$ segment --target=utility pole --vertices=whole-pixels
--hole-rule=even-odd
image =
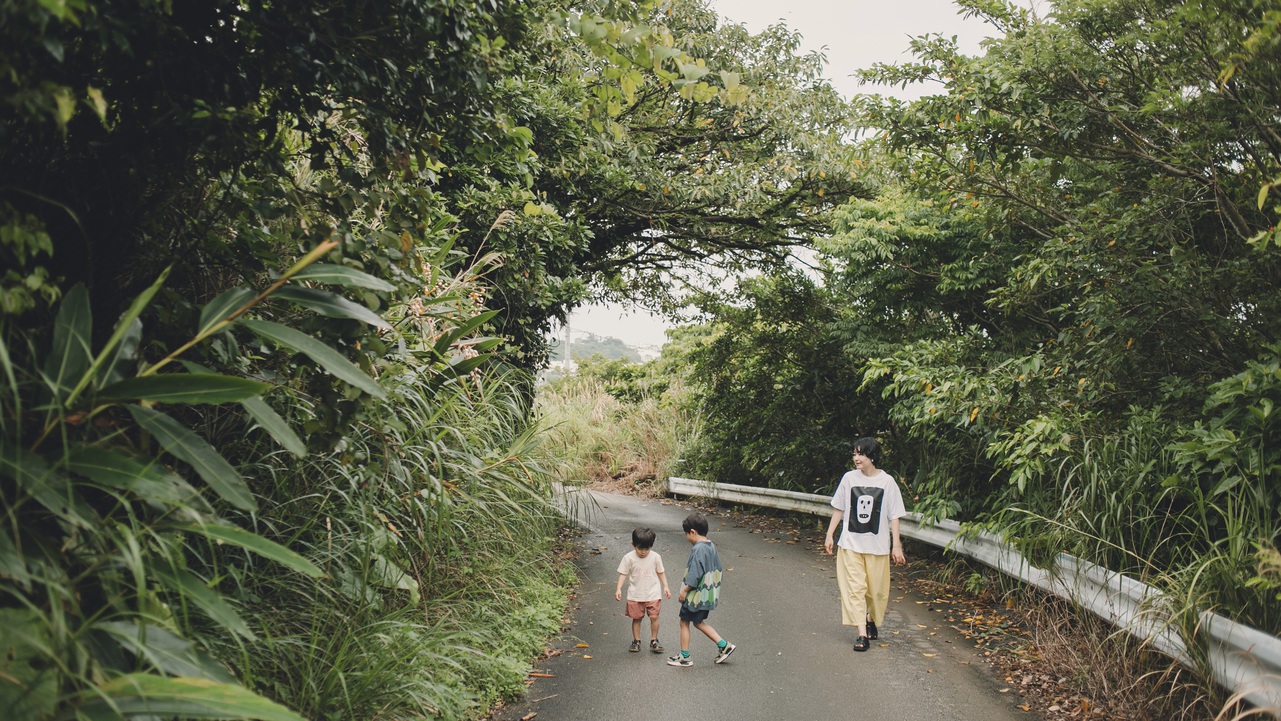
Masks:
[[[567,316],[564,327],[565,331],[564,350],[564,367],[566,375],[576,370],[571,350],[571,328],[569,319]]]

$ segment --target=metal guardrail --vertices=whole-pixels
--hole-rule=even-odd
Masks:
[[[1022,554],[990,533],[964,533],[955,521],[923,522],[919,514],[911,514],[899,520],[901,535],[970,557],[1009,576],[1077,604],[1187,666],[1197,668],[1185,642],[1157,604],[1162,592],[1134,579],[1066,554],[1059,554],[1052,569],[1035,568]],[[1210,669],[1218,683],[1260,709],[1281,718],[1281,639],[1211,612],[1201,613],[1201,627]],[[829,496],[669,477],[669,493],[826,516],[832,515]]]

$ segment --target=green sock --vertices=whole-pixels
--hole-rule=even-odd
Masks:
[[[686,650],[681,650],[681,654],[683,658],[689,658],[690,656],[690,652]]]
[[[715,644],[717,645],[718,649],[722,650],[728,645],[726,640],[722,639]]]

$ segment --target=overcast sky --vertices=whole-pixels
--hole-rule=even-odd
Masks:
[[[828,61],[827,77],[838,91],[847,96],[862,93],[894,94],[906,98],[919,97],[921,89],[904,91],[873,86],[860,86],[851,74],[878,62],[894,63],[912,60],[908,51],[911,37],[939,33],[949,36],[956,35],[962,51],[969,54],[980,54],[980,40],[994,33],[994,28],[977,19],[961,17],[951,0],[753,0],[710,0],[711,5],[725,21],[745,25],[753,34],[780,22],[802,35],[802,51],[824,51]],[[571,328],[576,336],[583,331],[606,337],[616,337],[631,346],[645,349],[654,355],[665,341],[666,321],[641,312],[629,312],[618,306],[594,306],[575,311],[571,318]]]

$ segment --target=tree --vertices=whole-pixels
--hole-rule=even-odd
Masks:
[[[368,194],[391,173],[420,182],[429,179],[441,159],[431,151],[433,138],[448,133],[482,137],[500,121],[482,98],[490,74],[502,68],[501,46],[518,41],[533,16],[526,5],[418,0],[362,7],[340,2],[289,4],[204,3],[198,9],[149,0],[110,0],[65,4],[10,3],[1,11],[0,162],[7,168],[2,200],[7,216],[34,219],[33,232],[47,232],[58,250],[45,260],[53,275],[87,283],[96,307],[111,318],[172,259],[202,258],[204,269],[174,280],[208,288],[206,270],[236,275],[239,259],[277,256],[279,245],[311,245],[334,232],[303,206],[315,203],[336,218],[386,199]],[[336,168],[327,186],[299,187],[295,157],[313,169]],[[267,234],[249,230],[275,225]]]
[[[849,456],[849,450],[856,437],[883,432],[884,409],[871,394],[859,395],[857,369],[830,327],[837,315],[831,298],[804,275],[795,271],[742,281],[735,302],[711,302],[703,310],[711,316],[712,337],[687,355],[692,363],[690,378],[695,391],[690,401],[703,421],[695,446],[686,453],[691,473],[709,480],[796,490],[829,489]]]
[[[1077,379],[1088,375],[1085,396],[1115,412],[1137,403],[1174,400],[1160,390],[1169,381],[1195,388],[1230,374],[1263,343],[1276,340],[1278,264],[1275,254],[1258,254],[1245,241],[1271,225],[1254,207],[1259,185],[1269,174],[1277,149],[1269,128],[1254,119],[1271,111],[1259,104],[1266,81],[1238,77],[1224,86],[1220,78],[1242,35],[1254,26],[1247,4],[1227,2],[1189,6],[1160,2],[1115,2],[1102,4],[1060,3],[1052,21],[1033,21],[1025,12],[996,3],[969,3],[1007,33],[980,58],[964,58],[942,38],[917,41],[920,64],[873,70],[867,77],[885,83],[931,78],[948,90],[908,106],[889,100],[867,102],[872,124],[886,128],[906,182],[979,227],[990,243],[1014,249],[1005,284],[991,295],[992,307],[1042,329],[1024,341],[1025,353],[1042,353]],[[1195,391],[1179,405],[1196,408]]]
[[[884,146],[902,183],[964,231],[949,248],[917,246],[928,257],[911,262],[915,271],[940,274],[965,255],[982,271],[974,288],[981,314],[951,305],[941,283],[928,297],[968,324],[915,342],[868,365],[865,377],[883,382],[894,401],[893,416],[913,430],[923,467],[933,458],[961,459],[934,494],[957,502],[960,517],[1004,526],[1038,558],[1062,548],[1143,573],[1197,569],[1177,595],[1210,598],[1267,629],[1279,623],[1267,600],[1240,588],[1253,571],[1252,544],[1273,548],[1281,528],[1277,499],[1257,443],[1270,432],[1266,419],[1275,400],[1271,382],[1257,380],[1275,363],[1281,276],[1268,204],[1281,148],[1269,119],[1277,115],[1275,18],[1247,2],[1181,3],[1139,0],[1060,2],[1044,21],[1008,4],[975,0],[962,5],[994,22],[1005,33],[979,57],[964,57],[944,38],[917,40],[918,63],[872,69],[865,77],[883,83],[935,80],[945,91],[909,104],[879,97],[864,100],[870,124],[885,130]],[[880,290],[856,297],[880,307]]]
[[[520,72],[496,89],[504,109],[520,127],[530,129],[532,158],[528,177],[488,162],[455,169],[441,186],[469,201],[457,211],[467,226],[479,232],[504,208],[522,208],[517,221],[496,229],[485,245],[509,260],[494,279],[502,295],[494,301],[506,310],[502,331],[536,354],[548,325],[588,298],[611,298],[669,310],[680,305],[680,282],[713,280],[749,268],[779,266],[793,249],[825,231],[826,214],[853,194],[864,194],[847,142],[849,107],[821,78],[822,60],[819,55],[796,55],[799,37],[780,26],[754,37],[740,26],[720,27],[703,0],[686,0],[650,10],[643,23],[600,25],[600,35],[627,37],[644,28],[648,34],[603,56],[586,31],[574,37],[552,32],[524,54]]]

